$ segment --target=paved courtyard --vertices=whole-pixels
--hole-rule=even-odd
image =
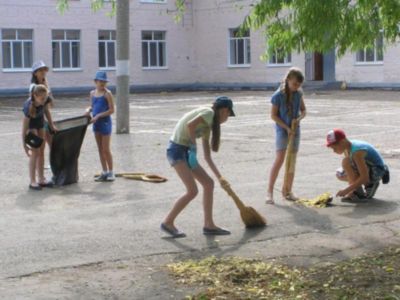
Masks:
[[[307,208],[278,199],[275,206],[265,204],[267,176],[274,157],[274,128],[269,116],[271,92],[226,92],[234,101],[237,116],[222,126],[222,143],[220,152],[214,155],[214,160],[233,188],[246,204],[254,207],[268,219],[268,226],[263,230],[245,231],[234,203],[217,184],[215,192],[215,219],[217,224],[231,230],[231,236],[207,238],[202,235],[202,207],[200,195],[195,199],[177,220],[177,226],[188,234],[186,239],[170,240],[159,231],[159,225],[175,199],[183,192],[183,186],[165,158],[165,148],[174,126],[181,115],[192,108],[212,102],[217,92],[142,94],[131,95],[130,109],[131,135],[113,135],[112,146],[116,171],[157,173],[168,178],[167,183],[157,184],[118,179],[113,183],[95,183],[92,177],[100,168],[95,141],[90,127],[86,135],[80,157],[80,180],[78,184],[36,192],[28,191],[28,160],[21,145],[22,107],[23,99],[0,99],[0,142],[2,157],[0,216],[0,299],[181,299],[188,292],[181,286],[176,286],[163,267],[169,262],[190,257],[221,256],[233,255],[268,259],[275,258],[291,264],[306,265],[344,259],[380,249],[389,245],[400,245],[400,217],[398,180],[400,173],[400,93],[388,91],[336,91],[306,92],[305,98],[308,114],[302,123],[302,136],[294,190],[300,197],[312,197],[327,191],[335,194],[344,185],[335,179],[335,171],[342,159],[324,146],[326,132],[335,127],[342,127],[351,138],[363,139],[375,145],[382,153],[391,170],[391,184],[380,187],[374,200],[358,204],[342,203],[336,198],[332,207],[319,209]],[[53,115],[56,120],[81,115],[90,101],[83,97],[57,98]],[[282,172],[276,187],[282,186]]]

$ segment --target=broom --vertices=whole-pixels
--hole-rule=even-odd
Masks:
[[[266,226],[266,219],[257,212],[254,208],[247,206],[244,205],[244,204],[231,188],[229,185],[222,185],[223,188],[234,201],[236,205],[240,212],[241,217],[243,222],[247,228],[263,227]]]
[[[297,154],[293,151],[294,142],[296,129],[297,129],[297,123],[293,121],[292,120],[291,126],[292,134],[290,134],[287,149],[285,161],[285,170],[284,181],[282,189],[283,195],[284,193],[285,196],[288,191],[288,179],[290,174],[294,174],[295,170],[296,158]]]
[[[127,172],[129,173],[117,173],[116,172],[115,177],[122,177],[128,179],[135,180],[139,180],[147,182],[160,183],[165,182],[168,180],[167,179],[161,176],[153,174],[137,173],[131,173]],[[93,176],[97,177],[101,175],[100,174],[96,174]]]

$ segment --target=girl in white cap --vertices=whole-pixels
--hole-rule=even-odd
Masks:
[[[164,220],[161,225],[161,230],[176,238],[187,236],[175,227],[174,223],[176,218],[180,213],[196,196],[198,192],[196,180],[202,185],[204,190],[203,200],[204,220],[203,235],[226,235],[231,233],[226,230],[216,226],[213,220],[213,201],[214,181],[199,164],[197,160],[197,147],[196,138],[202,138],[203,150],[206,161],[211,169],[222,185],[229,185],[222,177],[218,169],[215,165],[211,157],[211,149],[215,152],[219,151],[220,139],[220,125],[228,120],[228,116],[234,116],[232,100],[225,96],[221,96],[216,99],[212,107],[201,107],[193,110],[185,114],[178,122],[175,128],[167,149],[167,157],[170,164],[175,170],[185,186],[186,192],[175,203],[173,207]],[[212,132],[211,144],[210,142],[210,133]]]
[[[48,92],[48,96],[45,100],[44,106],[44,114],[45,118],[44,127],[44,136],[47,143],[51,150],[52,136],[51,131],[55,131],[58,129],[53,125],[51,129],[49,124],[53,124],[52,115],[50,110],[53,106],[54,100],[51,91],[50,87],[47,80],[47,74],[49,70],[48,66],[41,60],[34,63],[32,67],[32,74],[31,83],[29,89],[30,95],[36,85],[43,85],[47,88]],[[45,161],[44,157],[45,151],[45,144],[44,142],[40,149],[38,163],[44,167],[44,163]],[[42,181],[46,181],[45,178],[41,178]]]

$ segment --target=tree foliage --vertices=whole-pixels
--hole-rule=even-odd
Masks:
[[[338,56],[342,56],[346,51],[356,51],[364,48],[373,47],[376,39],[383,32],[384,39],[391,44],[399,37],[400,11],[400,0],[280,0],[258,0],[253,6],[243,23],[242,27],[246,29],[264,29],[268,42],[269,53],[282,48],[286,53],[294,50],[307,52],[312,51],[325,52],[336,48]]]

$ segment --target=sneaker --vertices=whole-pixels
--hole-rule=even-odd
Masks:
[[[366,197],[366,192],[364,192],[364,190],[362,186],[358,188],[353,192],[359,199],[365,199]]]
[[[341,198],[341,202],[355,203],[360,202],[365,202],[365,200],[363,200],[354,193],[353,193],[348,196]]]
[[[106,181],[114,181],[116,177],[115,176],[114,172],[110,172],[108,173],[107,174]]]
[[[366,198],[368,199],[372,199],[374,196],[379,186],[379,181],[376,181],[376,182],[369,184],[365,186],[366,194]]]
[[[97,182],[103,182],[107,181],[108,173],[101,173],[101,175],[97,177],[96,176],[94,180]]]

